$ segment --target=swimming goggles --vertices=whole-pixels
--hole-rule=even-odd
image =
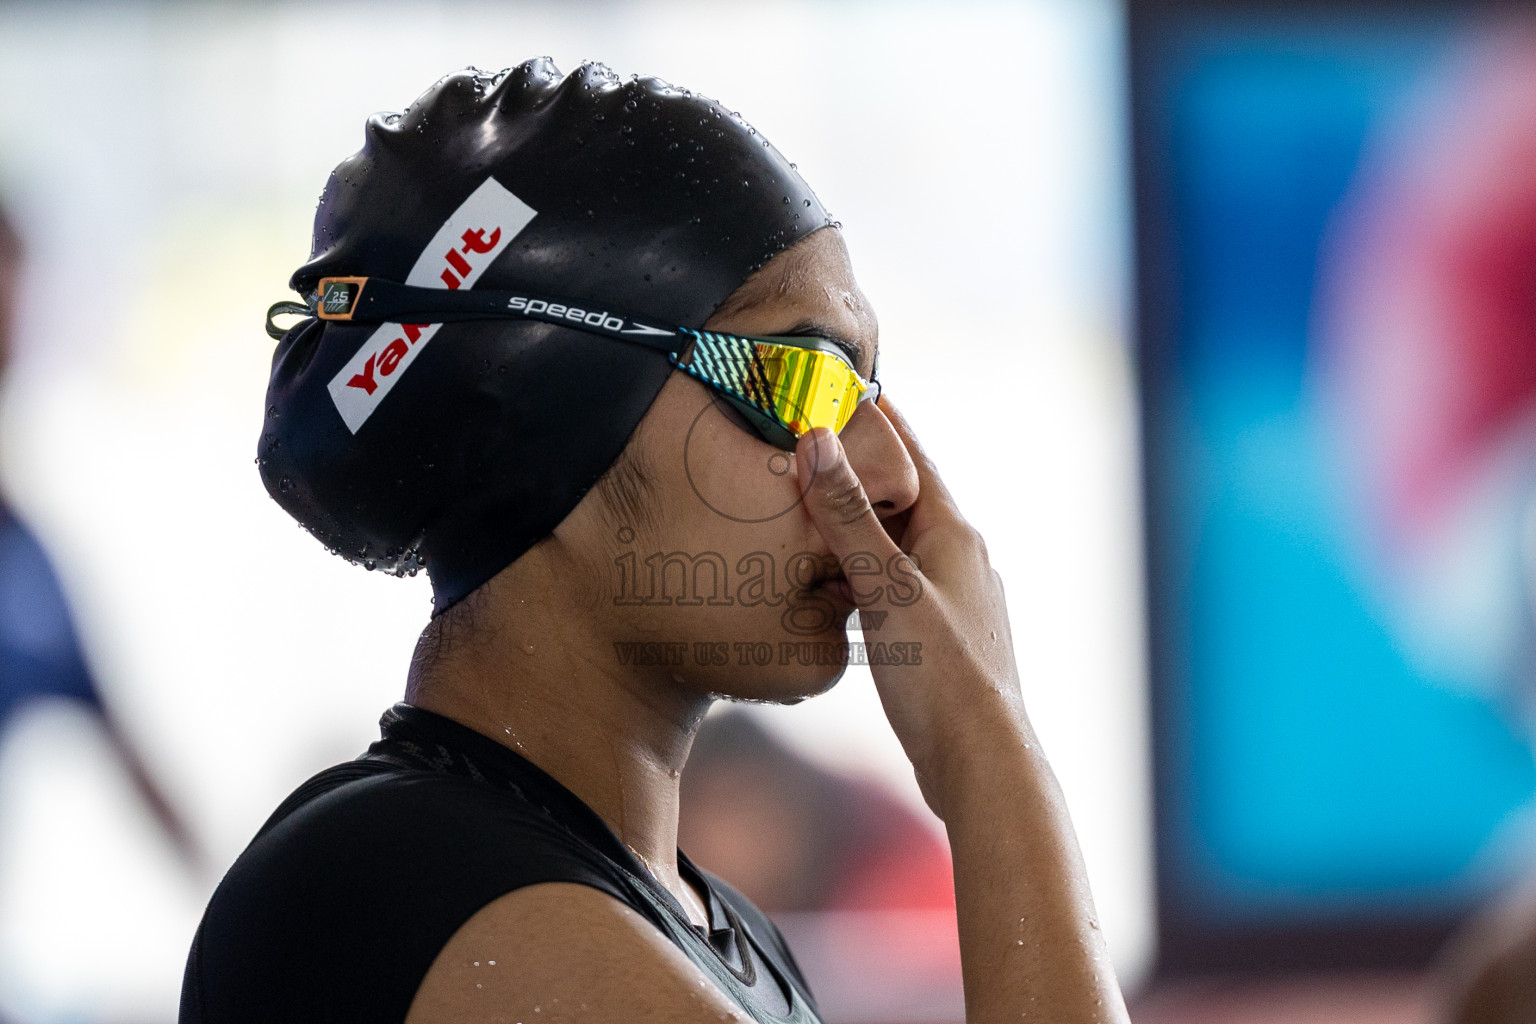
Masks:
[[[793,450],[798,437],[821,425],[841,432],[861,401],[879,398],[878,365],[868,381],[859,375],[845,353],[829,340],[812,337],[752,337],[681,327],[654,326],[640,318],[581,302],[511,291],[450,290],[411,286],[369,277],[328,277],[320,279],[313,306],[279,302],[268,313],[268,333],[278,331],[271,319],[283,313],[303,313],[323,320],[363,324],[388,323],[421,324],[490,319],[511,319],[540,321],[666,352],[671,364],[709,387],[746,418],[765,440],[781,449]]]

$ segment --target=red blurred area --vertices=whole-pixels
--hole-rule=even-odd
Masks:
[[[1536,22],[1507,22],[1475,37],[1434,85],[1434,92],[1366,162],[1324,260],[1325,332],[1330,339],[1329,372],[1347,396],[1348,417],[1381,519],[1398,543],[1413,545],[1425,530],[1433,530],[1488,459],[1536,417]]]
[[[747,713],[733,712],[707,719],[696,740],[683,783],[679,844],[697,863],[723,876],[768,913],[862,910],[954,910],[953,882],[947,845],[935,829],[882,787],[869,781],[842,776],[810,762],[773,737]]]
[[[829,1023],[963,1020],[958,941],[949,850],[934,822],[927,821],[881,785],[835,773],[809,761],[774,737],[748,713],[735,710],[707,719],[697,736],[683,781],[678,845],[696,862],[726,879],[773,917],[790,942]]]

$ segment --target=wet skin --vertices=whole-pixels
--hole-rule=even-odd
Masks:
[[[638,516],[617,515],[595,490],[546,539],[481,589],[447,654],[415,664],[406,698],[519,750],[582,798],[680,899],[697,922],[704,920],[701,899],[678,876],[675,857],[679,779],[698,722],[716,695],[783,702],[821,691],[842,675],[840,664],[622,665],[613,644],[638,639],[776,643],[786,637],[782,606],[615,602],[615,562],[630,553],[719,552],[729,565],[754,552],[827,555],[844,567],[867,555],[881,568],[913,557],[919,599],[895,605],[873,595],[891,576],[860,576],[857,589],[827,577],[809,588],[838,609],[804,641],[844,642],[843,615],[855,605],[887,612],[882,634],[922,643],[923,664],[871,666],[882,705],[931,807],[945,823],[953,853],[968,1020],[1126,1021],[1063,799],[1023,708],[1001,580],[903,418],[888,401],[862,404],[839,437],[822,428],[805,435],[789,459],[724,417],[701,384],[674,373],[630,443],[644,480]],[[657,930],[616,900],[581,886],[548,883],[516,891],[483,908],[448,942],[419,988],[409,1021],[526,1019],[538,1007],[543,1019],[654,1021],[746,1020],[741,1011]],[[861,372],[868,373],[877,331],[836,230],[822,229],[771,261],[722,306],[708,326],[745,334],[789,333],[813,323],[862,350]],[[753,524],[719,514],[722,507],[788,511]],[[475,972],[471,963],[515,960],[517,971]]]
[[[643,469],[642,516],[618,516],[594,489],[547,538],[492,580],[477,597],[475,634],[426,675],[413,674],[407,699],[515,746],[584,799],[702,922],[700,899],[676,874],[677,783],[696,724],[716,697],[791,702],[826,689],[843,674],[839,664],[741,665],[736,645],[784,642],[842,645],[853,604],[834,579],[793,597],[785,574],[810,568],[794,556],[815,554],[818,574],[837,574],[823,559],[831,550],[808,516],[795,454],[782,452],[732,420],[705,386],[679,372],[673,374],[630,442],[627,455]],[[859,353],[858,370],[868,376],[877,342],[876,318],[855,281],[841,235],[824,228],[765,266],[728,300],[706,327],[753,335],[787,334],[812,324],[843,339]],[[764,554],[781,600],[744,604],[729,590],[730,604],[625,603],[635,589],[621,574],[632,565],[648,576],[648,556],[719,553],[735,584],[743,557]],[[873,402],[863,402],[841,434],[882,514],[896,519],[918,495],[915,469],[887,417]],[[682,664],[636,665],[615,646],[638,642],[685,643]],[[692,652],[696,641],[726,646],[728,665],[699,665]],[[796,633],[785,629],[786,605],[795,598],[803,609]],[[637,591],[650,595],[648,579]]]

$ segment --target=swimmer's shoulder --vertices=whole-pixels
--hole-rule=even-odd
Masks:
[[[432,964],[413,1000],[405,1024],[433,1024],[450,1020],[460,1024],[501,1024],[509,1020],[565,1019],[632,1024],[745,1024],[753,1020],[672,941],[634,908],[592,887],[553,883],[527,887],[504,895],[481,909],[454,934]]]
[[[362,760],[329,769],[304,784],[281,806],[231,868],[211,900],[195,940],[183,989],[182,1024],[225,1024],[261,1020],[402,1020],[420,982],[451,937],[483,908],[508,894],[532,886],[591,890],[618,905],[625,896],[617,871],[539,808],[494,785],[458,776]]]
[[[417,992],[405,1024],[501,1024],[512,1020],[565,1019],[632,1024],[746,1024],[754,1020],[691,955],[634,907],[593,887],[551,883],[517,889],[488,904],[462,925],[437,956]],[[779,977],[797,988],[799,1006],[791,1011],[770,1010],[771,1018],[814,1024],[819,1019],[799,968],[777,929],[746,897],[722,880],[688,863],[690,868],[706,879],[715,897],[734,909],[739,939],[766,946],[756,957],[758,971],[777,969]],[[756,1006],[761,993],[746,993],[747,1002]]]

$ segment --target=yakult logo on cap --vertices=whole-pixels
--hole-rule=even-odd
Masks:
[[[480,275],[537,214],[533,209],[489,176],[441,226],[418,258],[405,282],[412,286],[454,289],[472,287]],[[355,434],[442,325],[438,324],[384,324],[379,327],[327,386],[339,413],[351,432]]]

